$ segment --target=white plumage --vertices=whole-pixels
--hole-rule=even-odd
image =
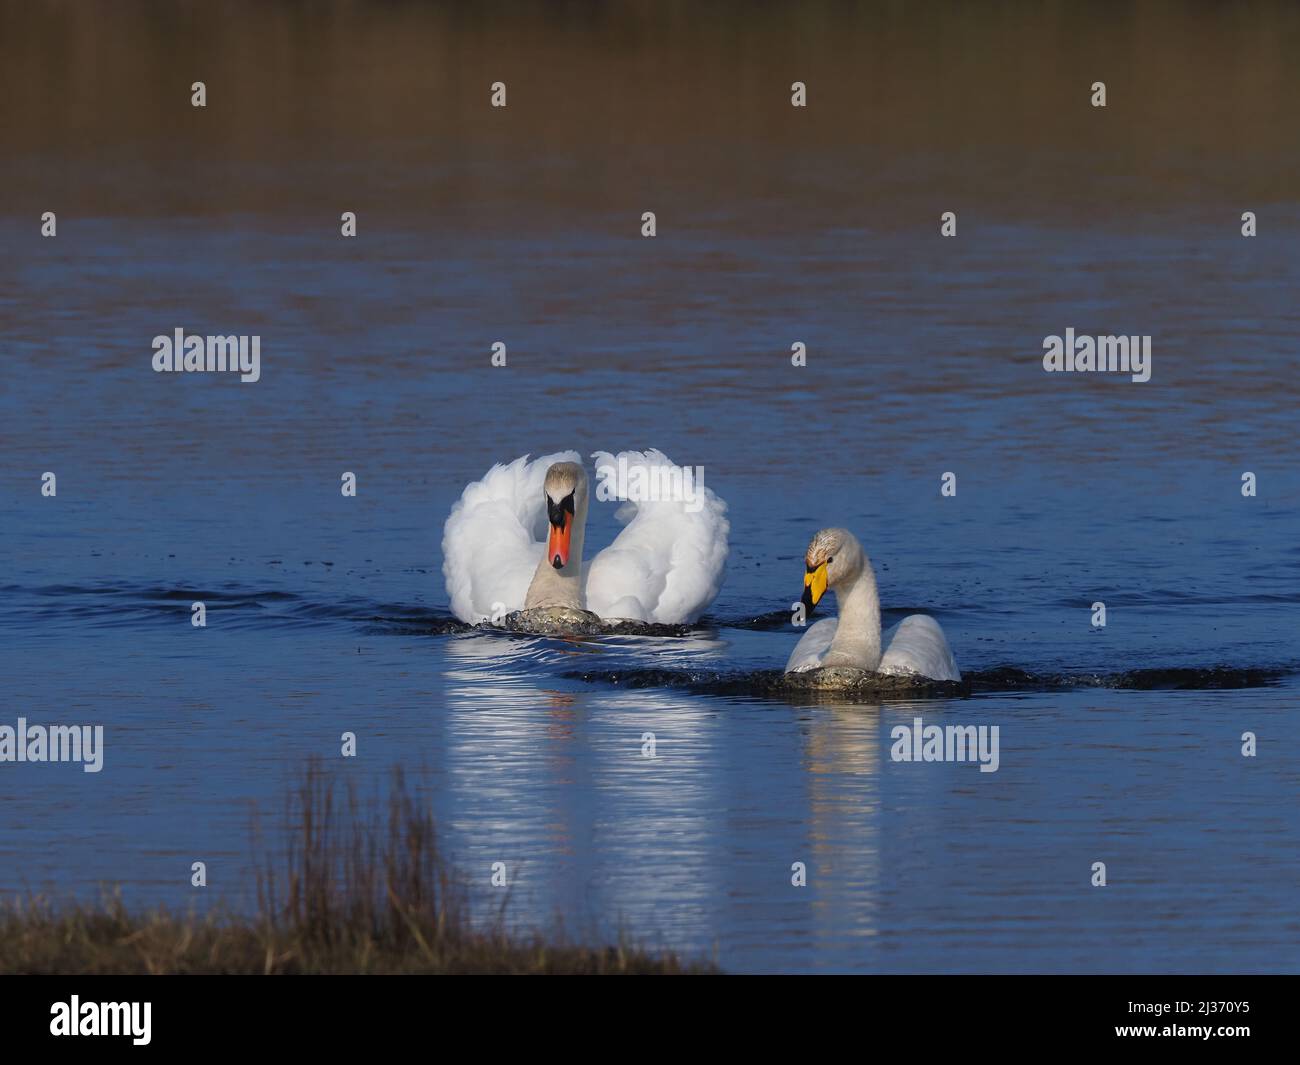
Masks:
[[[784,672],[801,672],[821,667],[824,658],[834,638],[838,620],[832,616],[817,621],[807,628],[790,655]]]
[[[614,541],[582,568],[584,607],[604,618],[624,618],[664,624],[695,622],[720,592],[727,557],[729,528],[725,503],[706,487],[696,484],[696,503],[679,498],[621,502],[615,518],[625,526]],[[468,484],[446,521],[443,540],[443,572],[452,611],[462,621],[477,623],[523,607],[531,579],[542,562],[548,525],[544,486],[547,470],[557,462],[581,462],[576,452],[566,451],[529,460],[527,456],[493,467],[482,480]],[[596,467],[609,466],[633,473],[665,475],[677,468],[663,453],[652,449],[645,452],[595,453]]]
[[[564,451],[530,461],[526,455],[506,464],[495,464],[481,480],[468,484],[445,522],[443,541],[443,574],[452,612],[461,621],[476,623],[522,607],[527,589],[543,553],[547,520],[543,492],[545,473],[554,462],[581,461],[577,451]]]
[[[826,667],[844,667],[890,675],[916,675],[940,681],[961,681],[960,671],[939,623],[927,615],[910,615],[882,635],[880,605],[873,565],[856,537],[845,528],[827,528],[815,533],[805,555],[805,577],[804,606],[811,612],[827,591],[833,591],[839,604],[839,617],[822,619],[809,627],[796,645],[786,664],[786,673],[807,671]]]
[[[883,633],[881,640],[886,649],[875,672],[890,675],[919,675],[936,680],[961,681],[961,675],[941,627],[932,617],[917,614],[906,617]],[[800,672],[821,667],[834,638],[839,619],[832,617],[820,620],[809,627],[797,644],[788,661],[785,672]]]

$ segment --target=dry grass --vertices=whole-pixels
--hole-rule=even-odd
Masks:
[[[333,784],[317,766],[311,766],[289,803],[289,845],[278,858],[263,858],[257,877],[258,912],[249,918],[231,915],[179,916],[160,910],[133,915],[115,895],[96,907],[74,904],[57,907],[37,897],[0,908],[0,973],[83,974],[204,974],[451,973],[618,974],[704,972],[710,966],[683,962],[670,954],[655,954],[624,944],[594,947],[566,941],[565,936],[509,933],[501,911],[486,923],[473,921],[464,888],[439,853],[434,821],[409,795],[398,773],[385,810],[364,809],[351,789],[339,804]]]

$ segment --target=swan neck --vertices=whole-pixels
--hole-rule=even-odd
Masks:
[[[863,567],[859,575],[844,593],[837,592],[839,603],[839,617],[834,638],[828,652],[826,665],[847,665],[874,672],[881,662],[881,622],[879,598],[873,568],[869,560],[864,557]]]
[[[544,551],[525,598],[525,609],[544,607],[561,607],[573,609],[584,609],[582,590],[583,554],[588,506],[588,501],[584,493],[577,503],[570,540],[568,561],[562,570],[555,570]]]
[[[580,583],[583,564],[583,552],[585,537],[585,529],[588,512],[588,500],[585,492],[578,504],[574,517],[574,526],[570,540],[570,560],[565,570],[571,570],[573,579]]]

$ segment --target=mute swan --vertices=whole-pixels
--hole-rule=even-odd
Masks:
[[[844,667],[894,676],[917,675],[939,681],[961,681],[960,673],[939,623],[925,615],[910,615],[884,635],[890,638],[883,656],[879,598],[873,568],[857,538],[846,529],[832,528],[816,532],[808,548],[802,601],[809,616],[827,589],[835,590],[840,609],[838,618],[826,618],[809,627],[795,647],[784,672],[795,673],[827,667]]]
[[[482,480],[469,484],[447,518],[443,540],[443,572],[453,614],[464,622],[501,621],[506,613],[522,610],[549,610],[561,617],[580,611],[607,619],[629,619],[646,623],[673,624],[694,622],[717,596],[723,578],[729,529],[725,503],[701,484],[693,485],[692,497],[625,501],[614,516],[625,526],[613,542],[584,566],[584,545],[589,496],[587,475],[576,452],[567,450],[530,461],[527,456],[493,467]],[[618,470],[657,476],[683,472],[659,451],[593,454],[599,472]]]

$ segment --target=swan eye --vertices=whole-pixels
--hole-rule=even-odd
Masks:
[[[833,563],[835,557],[831,556],[829,557],[828,557],[826,561],[826,565],[828,566]]]

